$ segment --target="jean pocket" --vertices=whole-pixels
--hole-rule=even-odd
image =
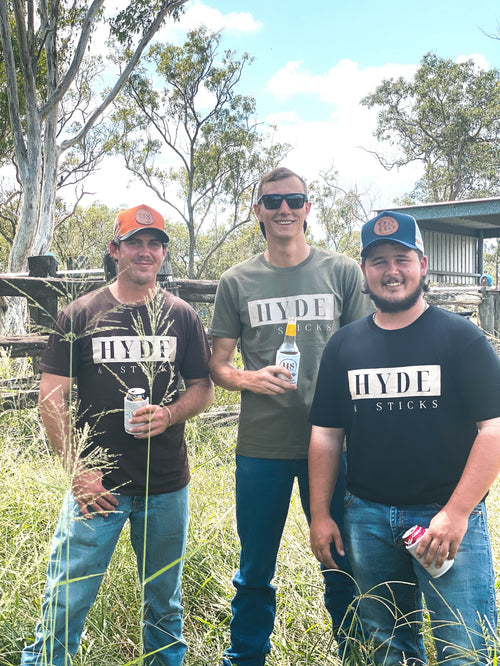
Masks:
[[[483,516],[485,512],[485,506],[484,502],[480,502],[479,504],[474,507],[470,514],[470,517],[477,516]]]

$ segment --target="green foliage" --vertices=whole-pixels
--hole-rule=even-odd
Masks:
[[[103,268],[103,256],[113,235],[113,226],[118,210],[109,208],[99,201],[86,208],[78,206],[73,213],[63,217],[59,215],[62,219],[56,228],[51,248],[59,262],[61,269],[67,268],[68,260],[78,257],[86,257],[89,263],[88,268]]]
[[[112,35],[123,45],[129,45],[132,37],[146,31],[155,18],[157,14],[165,4],[171,7],[171,12],[174,19],[178,19],[184,10],[183,4],[185,0],[136,0],[130,3],[113,18],[109,21]]]
[[[313,181],[309,187],[309,198],[313,204],[317,219],[321,227],[323,239],[313,243],[346,255],[358,261],[360,257],[360,237],[359,228],[367,219],[366,207],[363,201],[364,196],[359,194],[356,189],[345,190],[338,185],[338,173],[332,168],[321,174],[322,180]]]
[[[484,251],[484,272],[491,275],[493,282],[492,286],[498,286],[500,277],[499,273],[500,269],[500,245],[497,239],[486,239]]]
[[[244,260],[265,249],[265,241],[256,220],[254,223],[246,225],[233,232],[230,239],[218,247],[217,252],[212,252],[212,248],[217,247],[220,235],[225,233],[224,229],[220,230],[216,225],[212,225],[206,232],[199,232],[197,239],[197,255],[205,258],[203,270],[203,279],[212,280],[218,280],[223,272],[236,263]],[[171,223],[167,221],[166,228],[170,239],[169,246],[174,278],[189,278],[189,236],[186,226],[181,223]]]
[[[58,461],[46,442],[37,409],[0,413],[0,480],[3,491],[0,498],[0,663],[6,666],[18,666],[21,648],[33,640],[35,623],[40,611],[49,547],[67,481]],[[199,417],[188,422],[187,433],[192,473],[190,492],[191,516],[183,582],[185,613],[185,635],[189,645],[185,666],[207,666],[220,664],[222,651],[228,644],[231,599],[234,592],[231,581],[237,568],[239,547],[234,520],[234,451],[237,425],[213,425],[208,418]],[[307,525],[295,489],[280,551],[275,581],[277,588],[277,611],[272,650],[266,662],[270,666],[340,666],[322,598],[322,581],[318,566],[309,549]],[[74,660],[74,666],[122,666],[139,657],[140,634],[139,623],[140,596],[135,560],[126,526],[121,536],[97,598],[88,618],[81,647]],[[497,510],[500,488],[497,482],[488,498],[490,527],[496,567],[500,566],[500,515]],[[427,626],[424,635],[426,644],[431,643]],[[430,657],[429,666],[436,666],[435,658]],[[2,376],[9,370],[1,368]]]
[[[408,198],[414,202],[444,201],[496,195],[500,193],[500,179],[498,166],[500,162],[500,72],[496,69],[480,70],[471,59],[460,64],[428,52],[423,58],[420,66],[412,80],[402,78],[385,80],[374,92],[363,99],[361,103],[370,108],[379,106],[378,123],[375,135],[379,141],[386,142],[394,149],[395,157],[386,158],[376,155],[382,165],[387,169],[403,166],[415,161],[423,163],[424,175]]]
[[[0,557],[0,663],[4,666],[19,666],[21,649],[33,640],[36,620],[40,615],[47,559],[62,500],[71,480],[47,442],[37,409],[0,412]],[[187,422],[186,431],[192,477],[190,488],[190,523],[183,578],[183,598],[185,609],[185,635],[189,648],[185,666],[204,666],[220,664],[222,651],[228,644],[231,600],[234,590],[231,581],[238,564],[239,546],[234,517],[234,456],[237,428],[235,420],[214,420],[212,415],[202,415]],[[274,582],[277,588],[277,610],[272,650],[265,663],[272,666],[340,666],[328,616],[322,601],[323,585],[319,567],[310,550],[307,524],[302,511],[299,494],[295,488],[280,550]],[[81,646],[72,663],[76,666],[127,666],[133,661],[140,663],[140,633],[141,597],[135,559],[126,525],[117,545],[97,598],[88,616]],[[500,565],[500,514],[495,510],[500,499],[500,485],[497,481],[488,497],[490,529],[496,568]],[[0,357],[0,378],[26,373],[16,361]],[[217,405],[234,405],[240,394],[220,390]],[[430,648],[430,626],[424,625],[424,640]],[[363,647],[364,663],[370,663],[369,645]],[[429,648],[429,666],[437,666],[432,652]],[[474,663],[474,655],[467,656]]]
[[[190,32],[183,46],[157,45],[150,49],[145,65],[131,77],[122,97],[118,100],[113,118],[115,125],[115,150],[124,157],[126,167],[150,187],[174,212],[176,223],[179,219],[186,227],[189,242],[185,273],[190,278],[206,277],[214,253],[233,234],[251,219],[253,196],[260,175],[275,166],[289,148],[280,144],[269,146],[268,137],[260,131],[255,116],[255,99],[236,93],[245,66],[252,61],[246,53],[239,58],[231,50],[221,51],[221,35],[202,28]],[[214,245],[204,246],[202,236],[211,232]]]

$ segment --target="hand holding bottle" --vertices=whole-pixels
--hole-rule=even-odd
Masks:
[[[277,351],[276,358],[276,364],[285,368],[291,373],[290,381],[287,376],[283,374],[277,374],[279,378],[289,381],[293,384],[297,385],[300,360],[300,352],[296,343],[296,318],[289,317],[287,324],[284,341]]]

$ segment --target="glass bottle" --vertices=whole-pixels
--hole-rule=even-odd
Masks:
[[[276,358],[276,365],[280,365],[286,368],[292,374],[291,383],[297,384],[300,359],[300,352],[296,343],[296,319],[293,317],[289,317],[285,333],[284,341],[277,351]],[[289,380],[286,376],[282,374],[278,374],[279,378]]]

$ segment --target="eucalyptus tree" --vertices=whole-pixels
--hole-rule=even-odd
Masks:
[[[328,170],[320,173],[320,180],[313,181],[309,186],[309,195],[314,207],[315,215],[321,230],[319,235],[313,231],[315,238],[314,243],[321,244],[335,251],[359,260],[360,244],[360,235],[359,230],[362,224],[367,221],[371,204],[368,200],[367,194],[358,192],[356,187],[346,189],[338,183],[338,173],[332,166]]]
[[[95,150],[90,134],[130,75],[143,52],[168,15],[175,16],[187,0],[131,0],[115,16],[104,16],[104,0],[1,0],[0,5],[0,42],[2,53],[0,82],[3,98],[7,100],[13,157],[21,190],[20,211],[9,260],[9,270],[17,271],[25,269],[28,255],[44,253],[50,246],[53,233],[54,209],[61,155],[77,146],[82,150]],[[103,30],[106,24],[109,34],[127,53],[127,60],[122,71],[117,74],[106,93],[88,105],[89,95],[82,104],[82,77],[90,50],[103,48],[101,43],[92,42],[98,28]]]
[[[116,103],[116,111],[113,117],[116,129],[115,150],[123,156],[126,167],[151,189],[174,213],[174,222],[179,221],[186,225],[189,242],[186,271],[189,278],[203,277],[212,257],[237,229],[249,222],[257,183],[261,174],[279,163],[290,148],[282,144],[272,145],[255,117],[255,101],[253,97],[239,94],[238,88],[245,66],[251,62],[247,53],[238,58],[232,50],[221,50],[221,34],[201,28],[190,32],[182,45],[152,46],[142,66],[134,72]],[[209,226],[212,240],[210,245],[201,241]]]
[[[500,191],[500,74],[497,69],[481,70],[472,59],[459,63],[427,53],[411,81],[403,78],[384,80],[373,93],[362,99],[362,104],[379,109],[375,135],[378,140],[389,145],[393,152],[390,157],[374,153],[381,164],[387,169],[398,168],[413,162],[422,162],[424,174],[406,201],[420,202],[441,201],[497,195]]]

